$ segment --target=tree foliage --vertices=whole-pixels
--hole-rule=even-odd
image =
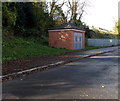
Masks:
[[[89,30],[81,20],[81,16],[82,18],[84,11],[85,13],[85,8],[87,5],[87,4],[86,0],[83,0],[81,3],[81,0],[71,0],[74,2],[72,2],[69,0],[66,1],[68,2],[63,1],[62,3],[57,0],[53,0],[50,2],[11,2],[4,2],[2,6],[3,13],[2,18],[3,32],[3,36],[7,37],[9,36],[13,36],[32,37],[39,37],[48,36],[48,29],[54,26],[55,25],[61,24],[65,22],[70,22],[84,29],[86,29],[86,37],[91,38],[103,38],[103,34],[100,32],[96,30]],[[67,9],[65,13],[62,8],[65,5],[67,5]],[[108,33],[104,34],[105,38],[107,38],[110,36],[107,34]],[[116,23],[116,29],[120,29],[118,25],[118,23]]]
[[[115,32],[116,35],[117,33],[119,39],[120,37],[120,19],[119,17],[118,21],[115,22],[115,27],[114,25],[113,29]]]
[[[109,33],[111,32],[102,31],[98,29],[94,28],[90,29],[89,28],[87,25],[85,29],[86,29],[85,36],[86,34],[86,38],[94,38],[101,39],[99,38],[112,39],[116,39],[118,37],[114,34]]]
[[[37,36],[41,37],[42,36],[47,36],[47,29],[53,26],[54,24],[53,18],[51,16],[50,17],[48,12],[47,10],[46,3],[40,2],[35,3],[33,2],[16,2],[18,3],[12,2],[4,2],[2,6],[3,12],[3,17],[2,21],[3,29],[10,30],[8,29],[12,30],[12,33],[14,33],[14,36],[21,36],[26,37],[33,36],[37,37]],[[5,34],[6,34],[6,30],[5,33],[3,32],[3,37],[4,35]]]
[[[13,3],[9,2],[10,3],[6,2],[8,3],[3,3],[2,6],[2,12],[3,10],[2,17],[3,15],[2,19],[3,18],[2,20],[3,24],[2,22],[3,26],[7,27],[7,26],[11,27],[15,26],[16,18],[17,15],[16,12],[15,4],[17,3]]]

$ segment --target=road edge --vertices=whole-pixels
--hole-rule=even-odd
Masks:
[[[73,59],[66,61],[60,61],[55,63],[42,66],[33,68],[31,69],[24,70],[19,72],[13,73],[6,75],[0,76],[0,82],[3,82],[11,80],[22,77],[35,73],[40,72],[38,71],[48,70],[48,69],[63,65],[68,63],[77,61],[82,59],[87,58],[101,54],[112,52],[116,49],[114,49],[112,50],[106,51],[97,53],[92,55],[85,55],[82,57],[78,57],[80,58]]]

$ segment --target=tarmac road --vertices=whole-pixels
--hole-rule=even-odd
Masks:
[[[63,66],[56,68],[51,69],[34,74],[24,77],[9,81],[3,83],[3,99],[118,99],[118,53],[118,49],[113,52],[107,53],[100,55],[95,56],[88,58],[75,62],[69,63]]]

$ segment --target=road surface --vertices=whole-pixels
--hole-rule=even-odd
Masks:
[[[87,58],[79,61],[66,64],[66,65],[44,71],[34,74],[24,77],[19,78],[11,81],[4,82],[3,85],[3,98],[6,99],[118,99],[118,54],[118,50],[114,50],[116,51],[112,52]]]

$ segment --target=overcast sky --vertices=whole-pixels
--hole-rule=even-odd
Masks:
[[[82,17],[84,17],[83,20],[87,25],[98,27],[104,28],[110,30],[112,30],[112,26],[113,27],[115,22],[118,18],[118,3],[120,0],[89,0],[91,3],[91,7],[88,7],[88,11],[87,13],[89,14],[86,14]]]

